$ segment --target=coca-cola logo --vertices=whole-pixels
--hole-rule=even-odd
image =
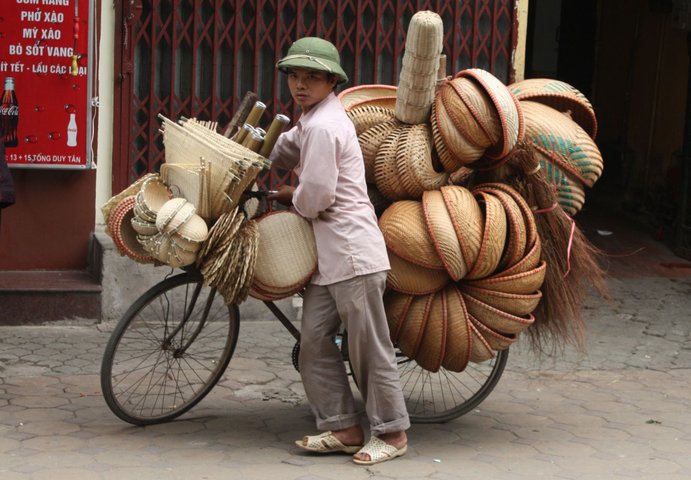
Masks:
[[[2,106],[0,108],[0,115],[7,116],[18,116],[19,112],[19,109],[17,105],[13,105],[8,107]]]

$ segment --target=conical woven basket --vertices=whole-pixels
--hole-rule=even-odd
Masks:
[[[544,104],[553,108],[572,118],[578,124],[595,140],[598,127],[596,116],[592,105],[585,95],[568,83],[559,80],[543,78],[532,78],[523,80],[509,85],[509,89],[519,101],[529,100]]]
[[[407,33],[406,42],[398,88],[395,109],[396,118],[403,122],[411,124],[417,124],[425,122],[429,116],[434,97],[439,66],[439,57],[442,51],[443,35],[443,23],[441,17],[433,11],[419,11],[412,16]]]
[[[379,220],[379,226],[383,234],[387,248],[400,257],[410,262],[429,269],[443,270],[444,266],[436,251],[435,247],[426,227],[424,212],[421,202],[410,200],[402,200],[394,203],[385,210]]]

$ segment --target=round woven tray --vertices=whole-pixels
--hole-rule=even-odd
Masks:
[[[134,217],[135,196],[130,196],[124,198],[114,206],[110,213],[108,224],[108,231],[112,238],[119,252],[140,263],[153,263],[154,259],[152,257],[137,240],[137,233],[132,226],[131,222]]]
[[[349,111],[365,106],[371,106],[388,108],[393,109],[395,105],[397,88],[396,86],[377,84],[366,84],[345,89],[339,93],[338,97],[346,110]]]

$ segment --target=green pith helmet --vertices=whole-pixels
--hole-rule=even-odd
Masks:
[[[299,68],[313,70],[323,71],[336,75],[338,85],[347,82],[348,78],[341,66],[339,53],[335,46],[329,41],[316,37],[304,37],[294,42],[289,49],[286,56],[277,62],[277,68],[284,72],[291,68]]]

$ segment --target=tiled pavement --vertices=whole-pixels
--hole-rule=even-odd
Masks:
[[[588,325],[588,353],[582,357],[570,350],[555,358],[536,359],[522,343],[512,347],[507,369],[495,390],[475,411],[445,424],[414,425],[409,432],[409,453],[403,458],[371,467],[356,466],[346,455],[308,456],[293,445],[293,440],[315,431],[297,374],[289,361],[293,340],[268,312],[266,318],[242,322],[239,344],[225,379],[194,410],[172,423],[148,427],[133,427],[116,418],[105,405],[99,386],[100,360],[112,325],[0,327],[0,479],[30,479],[277,479],[304,480],[331,479],[601,479],[691,479],[691,276],[673,276],[611,278],[612,303],[590,298],[584,310]]]

